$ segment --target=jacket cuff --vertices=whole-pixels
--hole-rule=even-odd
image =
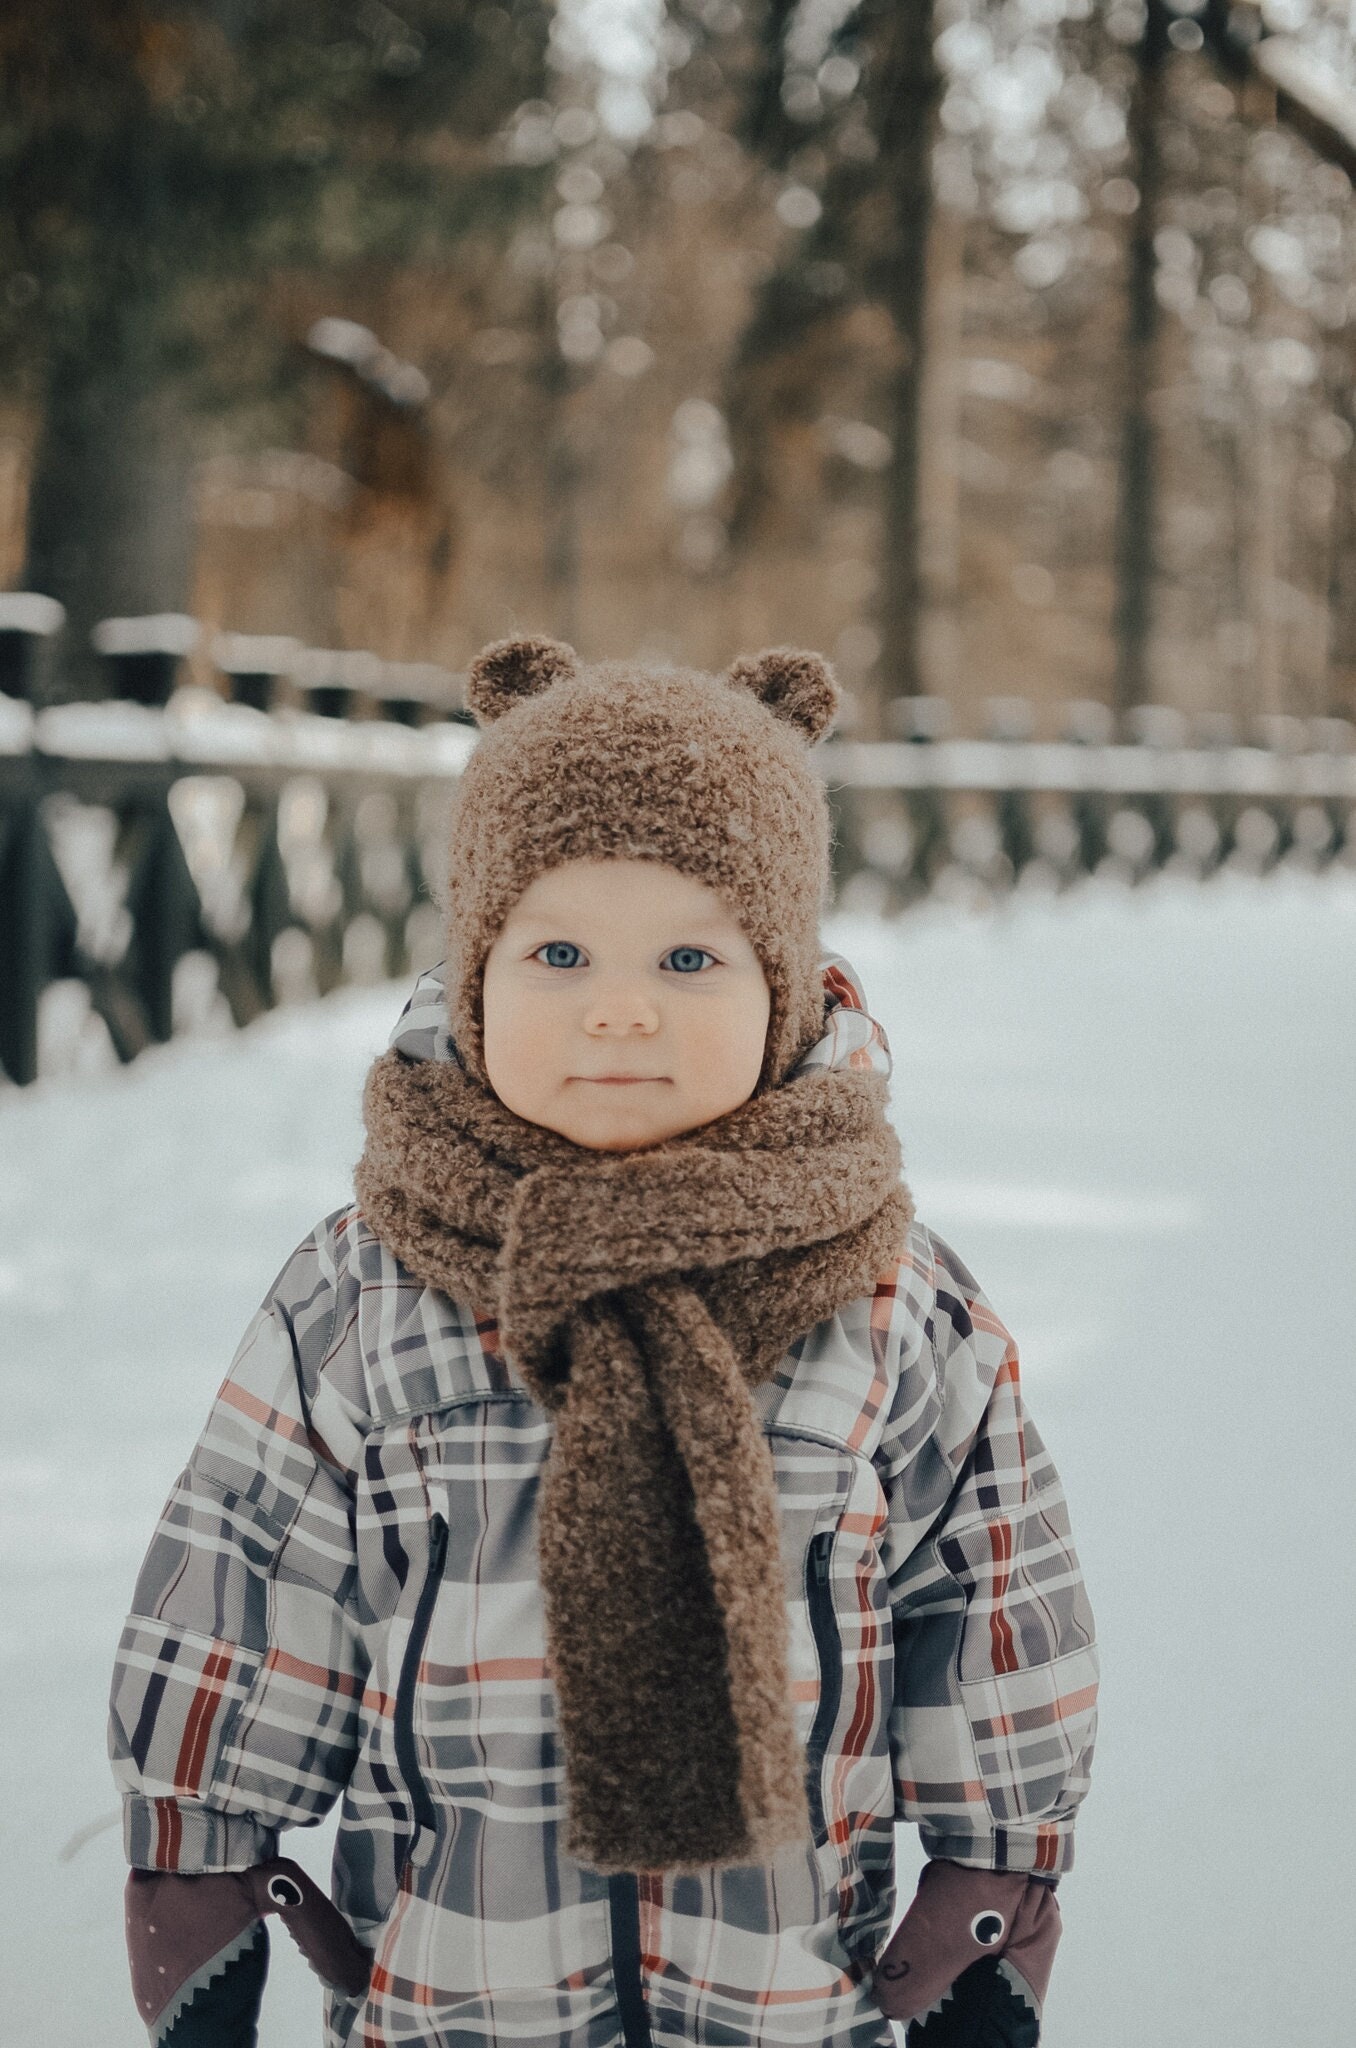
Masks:
[[[248,1815],[236,1815],[178,1798],[128,1794],[123,1801],[124,1854],[130,1867],[193,1874],[248,1869],[277,1856],[279,1829]]]
[[[921,1844],[930,1860],[953,1862],[976,1870],[1010,1873],[1020,1872],[1053,1882],[1074,1866],[1074,1836],[1068,1825],[1047,1824],[1042,1826],[1002,1829],[985,1834],[962,1828],[944,1830],[920,1827]]]

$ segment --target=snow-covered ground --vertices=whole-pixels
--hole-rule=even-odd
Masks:
[[[825,936],[857,965],[895,1051],[894,1111],[919,1212],[963,1254],[1019,1340],[1029,1403],[1063,1473],[1103,1642],[1104,1702],[1094,1785],[1080,1824],[1077,1865],[1060,1889],[1066,1932],[1049,1997],[1046,2048],[1343,2048],[1350,2037],[1350,1846],[1356,1821],[1352,1473],[1356,1416],[1356,881],[1350,874],[1085,889],[979,913],[932,905],[893,925],[839,918]],[[0,1093],[0,1326],[3,1330],[0,1897],[5,2034],[39,2048],[128,2048],[145,2039],[127,1993],[121,1926],[122,1856],[104,1747],[105,1696],[115,1643],[148,1534],[253,1308],[295,1241],[345,1196],[359,1147],[358,1086],[406,991],[344,993],[225,1039],[182,1041],[123,1070]],[[263,2048],[317,2042],[319,1989],[283,1937],[275,1937]],[[324,1879],[329,1829],[290,1835],[286,1846]],[[911,1891],[915,1838],[900,1831],[902,1885]]]

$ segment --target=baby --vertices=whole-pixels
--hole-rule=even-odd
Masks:
[[[807,751],[832,723],[837,691],[820,658],[783,649],[736,662],[726,676],[581,662],[560,642],[513,639],[479,656],[467,692],[482,734],[457,791],[451,827],[446,967],[423,977],[367,1083],[356,1194],[293,1253],[248,1330],[141,1567],[113,1681],[109,1748],[125,1804],[132,1991],[153,2044],[252,2042],[276,1911],[326,1984],[325,2048],[530,2041],[570,2048],[648,2048],[718,2039],[734,2048],[885,2048],[904,2020],[910,2048],[1028,2048],[1038,2033],[1096,1721],[1094,1629],[1057,1475],[1023,1403],[1016,1346],[961,1259],[915,1217],[887,1107],[890,1055],[849,964],[818,941],[830,870],[828,805]],[[278,1847],[282,1829],[319,1820],[342,1797],[329,1898]],[[895,1928],[894,1825],[916,1822],[928,1857],[916,1898]]]

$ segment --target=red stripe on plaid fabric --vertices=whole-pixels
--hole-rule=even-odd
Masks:
[[[1006,1325],[1002,1323],[989,1304],[967,1298],[966,1305],[976,1327],[988,1333],[1005,1339],[1011,1349],[1013,1341],[1011,1335]]]
[[[669,1967],[660,1947],[664,1893],[664,1874],[662,1870],[643,1869],[635,1872],[637,1889],[639,1965],[641,1973],[662,1977]]]
[[[849,1815],[838,1811],[829,1822],[828,1838],[833,1847],[841,1851],[849,1844],[852,1838],[852,1821]],[[851,1886],[844,1886],[839,1896],[839,1918],[851,1905]]]
[[[173,1798],[157,1797],[154,1801],[156,1820],[156,1841],[154,1855],[154,1868],[166,1870],[177,1870],[182,1841],[182,1820],[177,1803]]]
[[[269,1651],[265,1661],[266,1668],[299,1679],[324,1691],[357,1697],[362,1684],[356,1675],[333,1670],[299,1658],[275,1646]]]
[[[361,1695],[361,1704],[364,1710],[388,1719],[393,1718],[394,1712],[394,1696],[386,1694],[377,1689],[367,1687]]]
[[[906,1263],[913,1267],[916,1263],[902,1254],[878,1276],[874,1286],[869,1323],[871,1330],[883,1334],[888,1333],[893,1321],[895,1306],[900,1294],[900,1268]]]
[[[841,1006],[853,1010],[862,1010],[863,1006],[851,981],[836,965],[828,964],[822,970],[822,984],[825,992],[835,997]]]
[[[818,2002],[837,1994],[854,1992],[857,1988],[853,1978],[840,1971],[829,1981],[817,1986],[786,1990],[761,1989],[755,1993],[747,1986],[682,1970],[661,1954],[654,1953],[642,1946],[640,1961],[642,1969],[649,1975],[733,2002],[744,2008],[763,2008]]]
[[[404,1979],[384,1972],[386,1979],[385,1988],[393,1992],[405,2004],[431,2009],[447,2003],[448,1993],[438,1987],[419,1980]],[[381,2036],[381,2048],[387,2048],[387,2037]]]
[[[306,1432],[302,1424],[276,1410],[268,1403],[260,1400],[234,1381],[229,1378],[220,1391],[218,1398],[224,1404],[233,1407],[253,1420],[262,1424],[271,1431],[295,1441],[304,1441]]]
[[[201,1676],[189,1709],[174,1774],[175,1791],[192,1796],[198,1794],[209,1734],[222,1694],[222,1683],[229,1674],[232,1660],[229,1651],[212,1651],[204,1662]]]
[[[957,1805],[986,1804],[986,1791],[983,1781],[934,1782],[928,1781],[917,1781],[901,1778],[896,1781],[900,1793],[910,1802],[938,1807]]]
[[[870,1387],[863,1392],[859,1412],[847,1440],[851,1448],[859,1449],[870,1433],[890,1391],[889,1377],[883,1366],[889,1348],[884,1341],[891,1327],[900,1291],[898,1276],[902,1260],[897,1260],[876,1279],[868,1324],[873,1336],[873,1377]]]
[[[871,1536],[879,1532],[888,1520],[888,1506],[878,1509],[845,1511],[837,1526],[844,1532]]]
[[[447,1689],[470,1683],[523,1680],[541,1681],[548,1675],[548,1667],[545,1658],[501,1658],[483,1660],[467,1666],[449,1666],[428,1662],[420,1665],[420,1682]]]
[[[1047,1824],[1037,1828],[1037,1854],[1034,1866],[1035,1871],[1050,1871],[1058,1868],[1059,1844],[1059,1834],[1056,1828]]]
[[[1097,1699],[1098,1687],[1094,1684],[1031,1708],[973,1720],[975,1733],[986,1739],[1027,1733],[1085,1712]]]
[[[1003,1609],[1003,1602],[1010,1579],[1013,1544],[1011,1526],[1006,1519],[999,1519],[989,1524],[989,1538],[994,1569],[991,1620],[991,1640],[993,1668],[997,1674],[1011,1673],[1019,1667],[1011,1627]]]
[[[860,1412],[847,1438],[848,1446],[854,1450],[859,1450],[870,1433],[890,1390],[888,1380],[878,1371],[869,1392],[863,1396]]]
[[[995,1375],[994,1386],[1019,1386],[1019,1357],[1015,1345],[1009,1340],[1008,1348]]]
[[[852,1809],[839,1814],[830,1829],[830,1840],[833,1847],[851,1857],[860,1847],[861,1842],[874,1823],[879,1826],[879,1817],[858,1809]],[[838,1916],[840,1923],[850,1918],[863,1896],[861,1888],[862,1880],[846,1878],[839,1890]]]
[[[500,1355],[500,1339],[497,1319],[490,1310],[482,1306],[471,1304],[476,1334],[482,1348],[488,1355],[496,1357]]]
[[[433,2004],[434,1995],[430,1987],[414,1984],[399,1977],[378,1959],[374,1959],[369,1986],[369,1998],[375,1994],[397,1995],[413,2003]],[[409,1908],[415,1881],[408,1862],[401,1873],[396,1897],[382,1935],[383,1948],[389,1953],[398,1948],[402,1923]],[[372,2035],[373,2048],[386,2048],[386,2035]],[[366,2045],[368,2037],[365,2032],[363,2039]]]
[[[874,1663],[864,1656],[856,1665],[857,1678],[851,1718],[835,1757],[830,1794],[831,1835],[841,1848],[851,1830],[841,1811],[842,1795],[848,1775],[860,1757],[876,1723],[878,1702]],[[877,1645],[881,1626],[871,1603],[871,1562],[869,1558],[860,1562],[853,1576],[863,1649]],[[844,1523],[865,1518],[844,1515]]]

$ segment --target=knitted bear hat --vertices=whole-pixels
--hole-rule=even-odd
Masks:
[[[777,1086],[822,1033],[825,997],[819,970],[819,920],[829,889],[831,829],[823,783],[809,762],[809,747],[827,731],[838,705],[838,691],[829,665],[816,654],[783,648],[737,659],[724,675],[617,661],[584,664],[564,642],[517,637],[484,648],[469,670],[466,701],[482,732],[454,794],[449,840],[447,977],[449,1025],[459,1060],[485,1087],[482,996],[484,960],[512,906],[539,874],[571,860],[633,858],[662,861],[715,890],[733,912],[761,962],[771,994],[765,1050],[755,1094]]]

